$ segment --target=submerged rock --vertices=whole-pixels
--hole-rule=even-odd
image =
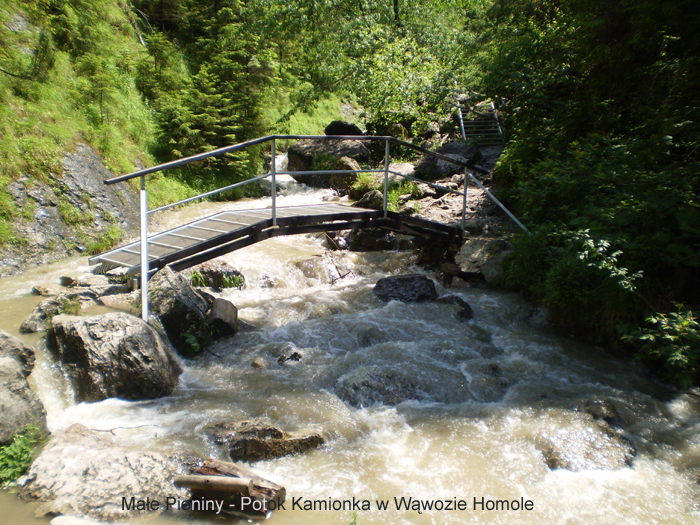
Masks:
[[[117,446],[102,433],[91,430],[80,424],[75,424],[53,438],[44,448],[31,466],[20,494],[23,500],[46,502],[35,511],[38,516],[53,514],[78,514],[92,518],[108,521],[124,520],[135,516],[164,510],[164,504],[157,510],[139,511],[134,508],[128,509],[122,505],[122,497],[164,501],[167,496],[184,498],[185,493],[175,487],[172,480],[178,472],[179,464],[174,459],[159,453],[137,451]]]
[[[472,319],[474,315],[472,309],[468,303],[458,296],[454,295],[449,295],[438,298],[437,302],[456,305],[462,308],[457,314],[459,318],[466,320]]]
[[[46,412],[43,405],[38,397],[30,388],[27,379],[34,367],[34,350],[26,346],[20,340],[0,331],[0,405],[2,412],[0,419],[0,447],[11,443],[15,434],[22,431],[29,425],[36,426],[42,436],[48,434],[46,422]]]
[[[211,341],[210,328],[206,318],[208,309],[207,301],[195,291],[187,278],[183,275],[175,272],[166,266],[158,272],[149,282],[149,300],[152,314],[158,316],[171,342],[178,352],[184,354],[191,353],[192,345],[190,341],[194,338],[199,346],[203,347]]]
[[[283,431],[277,427],[253,420],[230,423],[224,423],[217,425],[213,435],[214,440],[218,443],[227,446],[233,460],[254,461],[266,459],[272,459],[288,455],[299,454],[313,448],[317,448],[325,442],[324,438],[317,434],[300,437],[294,437]]]
[[[421,274],[407,274],[409,275],[394,276],[383,278],[378,280],[373,290],[375,295],[380,301],[387,302],[394,300],[405,302],[417,302],[433,300],[437,299],[437,292],[434,281]]]
[[[550,432],[542,433],[536,440],[536,446],[542,453],[549,469],[564,469],[572,471],[577,471],[593,469],[600,470],[616,470],[629,466],[636,453],[635,449],[629,441],[610,430],[597,424],[589,414],[581,414],[569,426],[557,428]]]
[[[422,400],[428,397],[420,388],[399,372],[391,370],[383,370],[376,367],[361,367],[341,377],[335,387],[336,394],[343,400],[353,406],[359,408],[378,404],[395,405],[411,399]]]
[[[111,397],[133,400],[158,398],[170,394],[175,387],[182,369],[156,331],[139,318],[123,313],[111,313],[99,316],[85,317],[59,315],[52,319],[49,331],[49,348],[55,353],[75,387],[78,401],[97,401]]]

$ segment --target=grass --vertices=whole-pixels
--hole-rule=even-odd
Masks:
[[[91,224],[94,220],[94,216],[88,212],[82,212],[70,203],[67,199],[63,197],[59,201],[58,208],[60,217],[65,224],[70,225],[84,225]]]
[[[87,249],[87,253],[90,255],[94,255],[105,252],[118,245],[123,240],[125,233],[122,228],[114,224],[112,224],[104,235],[102,235],[99,239],[92,243],[88,244]]]
[[[41,433],[36,426],[28,425],[20,432],[15,435],[12,443],[0,448],[0,483],[7,483],[15,480],[25,474],[34,458],[34,451],[37,445],[42,442]]]

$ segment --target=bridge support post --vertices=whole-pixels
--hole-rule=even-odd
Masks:
[[[141,285],[141,299],[142,311],[141,315],[143,320],[147,322],[149,315],[148,292],[149,261],[148,252],[148,207],[146,185],[146,180],[145,176],[141,176],[140,203],[140,241],[141,273],[140,277]]]
[[[463,205],[461,226],[462,232],[462,237],[464,241],[466,233],[466,214],[467,200],[469,171],[466,167],[464,170],[463,197]]]
[[[390,143],[387,139],[385,142],[385,170],[383,198],[383,216],[387,218],[388,200],[388,189],[389,175],[390,153]]]
[[[271,185],[272,207],[272,216],[273,226],[277,226],[276,207],[276,140],[273,138],[271,142]]]

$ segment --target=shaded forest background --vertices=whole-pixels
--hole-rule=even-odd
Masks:
[[[409,137],[419,137],[434,119],[449,116],[457,93],[467,93],[471,101],[494,100],[502,117],[507,143],[496,173],[503,199],[533,232],[513,237],[514,250],[501,284],[549,306],[551,324],[560,331],[646,360],[661,377],[688,386],[699,381],[700,333],[694,310],[700,308],[700,213],[698,208],[700,121],[700,7],[695,0],[390,0],[251,0],[247,1],[159,0],[6,0],[0,10],[0,243],[20,243],[12,222],[31,219],[3,188],[22,176],[46,182],[46,173],[60,173],[62,155],[79,141],[97,148],[110,170],[121,173],[274,132],[318,133],[337,113],[342,98],[363,109],[362,124],[372,133],[400,129]],[[264,152],[250,149],[150,180],[154,206],[260,173]]]

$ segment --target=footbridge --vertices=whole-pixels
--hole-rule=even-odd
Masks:
[[[142,305],[142,318],[148,319],[148,300],[147,283],[149,274],[167,265],[176,270],[181,270],[275,236],[373,227],[455,241],[463,237],[465,231],[468,187],[470,180],[482,188],[509,215],[519,223],[488,191],[474,176],[472,172],[488,173],[479,166],[435,152],[389,136],[332,136],[272,135],[221,148],[105,180],[107,185],[125,182],[136,178],[140,178],[140,240],[90,258],[90,264],[99,264],[102,271],[124,266],[130,275],[141,275]],[[272,163],[270,171],[266,174],[151,210],[148,209],[146,175],[170,169],[270,142]],[[373,173],[383,175],[383,205],[381,210],[352,207],[337,203],[290,207],[277,207],[277,175],[350,174],[354,173]],[[281,172],[276,170],[275,161],[278,140],[310,140],[321,141],[344,140],[380,142],[384,144],[384,163],[381,169],[336,170]],[[271,183],[271,207],[263,209],[225,211],[152,235],[148,234],[148,217],[152,214],[263,180],[268,178]],[[444,192],[462,196],[462,210],[461,225],[447,225],[421,218],[398,214],[388,209],[389,180],[391,175],[427,184]],[[459,191],[390,170],[391,145],[415,150],[456,166],[465,173],[463,188]]]

